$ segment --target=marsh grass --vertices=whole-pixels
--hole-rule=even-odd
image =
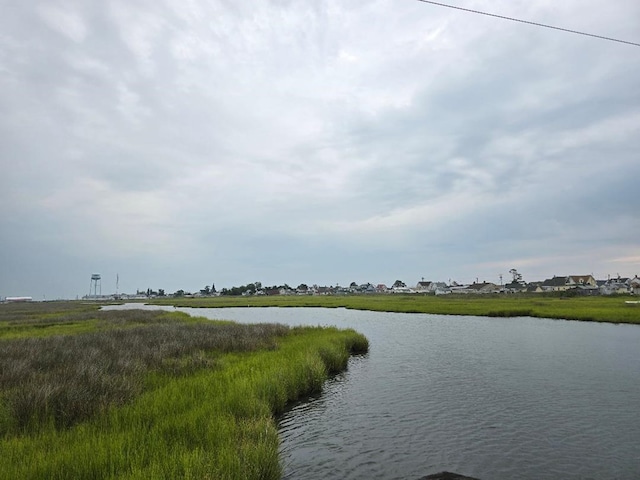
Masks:
[[[423,313],[453,315],[468,315],[506,317],[530,316],[536,317],[619,323],[640,323],[640,307],[627,305],[624,301],[636,298],[631,296],[564,297],[556,294],[479,295],[444,295],[440,296],[417,294],[410,295],[387,294],[381,295],[292,296],[224,297],[155,300],[151,303],[164,304],[173,304],[186,307],[304,307],[345,308],[363,310],[408,313]]]
[[[367,339],[353,331],[330,328],[290,328],[279,325],[241,325],[228,322],[210,322],[162,312],[133,312],[143,316],[113,316],[113,312],[92,312],[101,332],[0,340],[0,426],[0,478],[69,479],[171,479],[178,478],[219,479],[278,479],[281,473],[275,415],[303,394],[320,390],[329,373],[345,368],[350,353],[365,353],[368,348]]]
[[[285,334],[288,328],[278,325],[252,325],[201,323],[179,323],[163,312],[140,311],[134,323],[144,325],[125,328],[114,328],[118,324],[123,326],[134,322],[130,313],[124,316],[119,312],[96,312],[102,322],[111,321],[110,328],[99,332],[73,335],[57,335],[38,338],[22,338],[0,343],[0,386],[11,421],[0,425],[0,434],[12,431],[32,430],[41,424],[50,421],[57,427],[67,427],[84,420],[112,405],[122,405],[143,390],[146,372],[154,371],[183,376],[203,367],[211,367],[216,363],[212,352],[219,353],[257,350],[261,348],[275,348],[277,337]]]
[[[181,315],[177,312],[158,314],[158,312],[139,310],[122,310],[104,311],[98,310],[100,305],[92,304],[57,302],[32,302],[34,303],[0,305],[0,339],[27,338],[83,333],[115,328],[172,322],[173,315]]]

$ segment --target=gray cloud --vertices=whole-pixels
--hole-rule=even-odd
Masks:
[[[194,289],[212,281],[221,286],[260,280],[266,283],[381,281],[424,277],[493,280],[513,266],[539,277],[561,273],[634,274],[638,271],[637,240],[640,228],[633,202],[640,134],[639,60],[632,47],[456,12],[415,2],[344,2],[340,4],[273,1],[256,5],[222,2],[98,2],[81,0],[14,5],[0,21],[0,143],[2,212],[0,295],[24,294],[73,297],[84,292],[88,276],[97,269],[110,278],[120,272],[124,291],[137,288]],[[499,2],[476,7],[504,14],[634,40],[640,15],[636,4],[591,2]]]

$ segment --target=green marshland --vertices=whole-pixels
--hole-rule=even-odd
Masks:
[[[340,307],[361,310],[408,313],[422,313],[452,315],[470,315],[500,317],[516,317],[529,316],[533,317],[618,323],[640,323],[640,304],[630,303],[638,300],[638,296],[624,295],[602,296],[567,296],[559,294],[537,294],[525,294],[449,295],[399,294],[288,296],[255,296],[245,297],[233,296],[190,298],[156,298],[149,303],[193,307],[313,307],[336,308]]]
[[[197,478],[202,479],[278,479],[281,474],[275,416],[289,403],[306,394],[319,391],[328,375],[345,369],[349,355],[367,352],[368,340],[354,331],[312,327],[296,328],[269,324],[247,325],[198,319],[176,312],[144,311],[99,311],[92,305],[53,302],[0,305],[0,478],[99,479]]]

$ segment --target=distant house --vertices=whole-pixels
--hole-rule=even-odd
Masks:
[[[336,294],[345,295],[351,293],[349,287],[337,286],[334,289],[334,293]]]
[[[578,286],[597,287],[597,283],[595,279],[592,275],[573,275],[568,277],[567,278],[567,283],[572,286]]]
[[[541,293],[544,291],[542,287],[542,282],[530,282],[527,286],[525,291],[528,293]]]
[[[607,295],[626,294],[631,293],[631,288],[630,279],[615,278],[617,279],[611,279],[602,282],[598,282],[598,286],[599,292],[603,295]]]
[[[640,278],[636,275],[634,278],[629,281],[630,288],[632,293],[635,295],[640,295]]]
[[[474,283],[459,291],[456,293],[477,294],[482,294],[497,293],[501,290],[499,286],[490,282],[484,282],[480,283]]]
[[[415,288],[416,292],[429,292],[433,290],[431,288],[432,282],[423,280],[418,282]]]
[[[460,284],[456,282],[452,282],[449,288],[450,293],[455,293],[453,294],[462,293],[470,293],[467,291],[468,285],[466,285]]]
[[[555,276],[542,282],[541,287],[545,292],[560,292],[578,288],[585,291],[598,289],[597,281],[595,279],[592,275],[572,275],[568,276]]]
[[[511,282],[507,284],[505,284],[503,288],[504,292],[509,293],[518,293],[523,292],[527,290],[527,285],[522,282],[514,281]]]
[[[375,287],[376,293],[387,293],[389,289],[388,288],[385,284],[379,284]]]
[[[439,287],[438,285],[434,291],[435,295],[444,295],[451,294],[452,292],[452,290],[448,287],[446,285],[443,287]]]
[[[331,287],[323,286],[319,286],[315,289],[315,293],[318,295],[329,295],[333,293],[333,288]]]
[[[564,276],[554,276],[553,278],[544,280],[540,286],[544,292],[559,292],[568,290],[572,288],[567,282],[568,277]]]
[[[437,295],[448,294],[452,292],[445,282],[432,282],[430,287],[433,292]]]
[[[364,283],[366,284],[362,284],[357,287],[357,292],[362,293],[374,293],[376,292],[376,288],[370,283]]]
[[[393,293],[402,294],[415,293],[414,290],[411,289],[405,286],[406,287],[397,286],[399,287],[393,287],[392,290]]]

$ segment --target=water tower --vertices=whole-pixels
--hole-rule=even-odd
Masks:
[[[91,277],[90,289],[89,296],[92,296],[91,292],[93,291],[93,297],[97,297],[98,295],[98,291],[100,292],[99,294],[101,295],[101,275],[99,274],[92,274]]]

